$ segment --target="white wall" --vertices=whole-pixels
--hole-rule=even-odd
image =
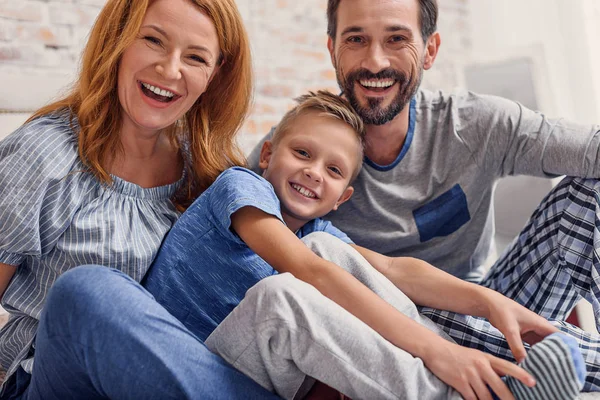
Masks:
[[[495,0],[479,0],[471,3],[470,12],[471,41],[472,47],[470,64],[487,64],[513,58],[531,58],[538,109],[549,116],[568,118],[583,123],[599,122],[600,88],[593,63],[600,60],[595,42],[600,32],[600,7],[595,0],[564,1],[560,0],[504,0],[500,2]],[[530,178],[517,178],[500,183],[497,190],[498,208],[497,228],[500,234],[511,236],[518,232],[525,219],[554,182]],[[515,210],[513,202],[503,201],[515,193],[521,194],[520,209]]]
[[[598,59],[598,48],[595,42],[600,32],[598,25],[600,21],[597,0],[579,0],[575,1],[553,0],[478,0],[471,3],[470,11],[471,19],[470,24],[472,45],[471,62],[485,62],[490,59],[507,58],[513,55],[529,55],[541,61],[538,73],[543,76],[542,81],[548,88],[538,88],[542,93],[552,98],[542,99],[544,107],[543,111],[549,115],[562,116],[586,123],[598,121],[598,97],[600,93],[597,80],[592,69],[593,58]]]
[[[472,49],[470,63],[483,65],[513,58],[530,58],[534,72],[533,81],[539,110],[550,116],[567,118],[583,123],[600,123],[600,80],[597,67],[600,63],[600,57],[597,39],[600,35],[600,2],[593,0],[566,1],[562,0],[478,0],[471,2],[470,23]],[[499,182],[496,191],[496,216],[497,242],[500,250],[518,233],[531,212],[556,181],[527,177],[512,177]],[[594,317],[589,303],[583,301],[578,307],[578,314],[583,328],[595,333]]]

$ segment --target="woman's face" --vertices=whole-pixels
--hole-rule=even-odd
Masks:
[[[132,45],[125,50],[120,63],[118,73],[118,95],[123,112],[123,127],[151,136],[174,123],[185,114],[205,91],[212,78],[217,72],[219,66],[220,50],[216,29],[210,18],[189,0],[155,0],[150,3],[138,35]]]

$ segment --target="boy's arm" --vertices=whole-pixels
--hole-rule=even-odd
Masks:
[[[489,385],[504,398],[513,399],[508,390],[498,375],[509,374],[531,386],[533,378],[515,365],[477,351],[460,347],[445,340],[401,313],[379,297],[343,269],[319,257],[307,247],[278,219],[254,207],[244,207],[233,214],[231,218],[233,229],[250,248],[279,272],[291,272],[295,277],[312,285],[323,294],[360,319],[396,346],[423,360],[429,369],[441,379],[458,390],[466,397],[472,397],[474,388],[484,388]]]
[[[546,336],[557,331],[548,321],[497,292],[481,286],[461,280],[421,260],[408,257],[388,257],[356,245],[351,245],[374,267],[383,274],[403,292],[416,304],[455,312],[463,314],[485,317],[504,334],[516,359],[521,361],[525,356],[525,350],[522,341],[523,339],[532,345]]]

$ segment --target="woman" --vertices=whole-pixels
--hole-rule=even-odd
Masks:
[[[236,386],[249,397],[269,397],[268,393],[208,352],[182,325],[158,306],[136,283],[146,272],[166,232],[185,208],[226,168],[243,162],[233,139],[247,111],[251,94],[251,62],[247,37],[234,0],[109,0],[99,16],[84,50],[80,75],[70,95],[38,111],[29,121],[0,144],[0,297],[11,318],[0,332],[0,364],[8,371],[1,398],[105,398],[231,397],[217,382],[236,380]],[[90,306],[76,323],[77,313],[71,311],[67,321],[53,317],[39,323],[45,303],[45,313],[60,312],[61,297],[47,302],[47,293],[59,275],[77,265],[96,264],[115,268],[130,277],[125,280],[119,272],[110,273],[133,286],[126,308],[110,294],[111,282],[102,282],[101,305]],[[160,354],[178,358],[177,365],[167,365]],[[148,318],[161,326],[149,334]],[[85,336],[81,329],[97,332],[98,337]],[[195,375],[182,376],[186,369]],[[132,379],[122,379],[127,372]]]

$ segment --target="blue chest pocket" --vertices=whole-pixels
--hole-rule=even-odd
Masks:
[[[421,242],[425,242],[436,237],[441,237],[450,235],[470,220],[470,214],[468,208],[466,196],[458,183],[449,190],[433,200],[413,211],[413,215],[419,232]]]

